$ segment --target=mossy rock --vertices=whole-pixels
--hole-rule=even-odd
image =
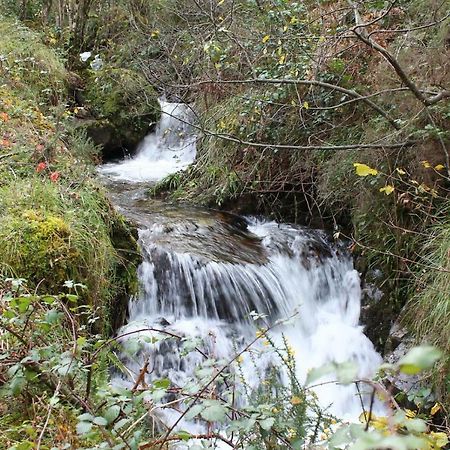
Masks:
[[[106,157],[113,155],[119,149],[125,148],[132,152],[148,132],[151,125],[158,121],[160,116],[160,110],[156,92],[140,73],[127,69],[107,67],[89,75],[84,93],[86,103],[95,119],[86,123],[86,127],[90,136],[95,143],[102,146]]]

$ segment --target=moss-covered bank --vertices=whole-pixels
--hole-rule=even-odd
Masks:
[[[69,75],[64,66],[64,60],[53,50],[43,43],[40,35],[14,20],[0,17],[0,54],[2,58],[0,70],[0,238],[2,249],[0,253],[0,277],[27,278],[30,286],[40,291],[59,292],[68,279],[87,286],[82,295],[83,301],[102,309],[101,317],[107,319],[108,311],[114,311],[114,317],[123,316],[124,302],[130,289],[134,288],[135,266],[139,258],[135,240],[129,226],[112,208],[103,189],[96,181],[93,163],[98,157],[99,150],[83,131],[73,129],[73,111],[68,105]],[[102,325],[109,326],[110,320],[104,320]],[[115,320],[112,326],[120,324]]]

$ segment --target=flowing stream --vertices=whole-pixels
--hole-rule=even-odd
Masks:
[[[370,378],[382,361],[359,324],[361,294],[359,277],[343,244],[335,243],[324,232],[303,227],[197,208],[178,206],[148,198],[146,193],[149,183],[188,166],[195,159],[195,134],[185,123],[192,115],[186,105],[161,102],[163,116],[155,131],[145,139],[134,158],[102,166],[99,170],[106,178],[112,198],[118,209],[138,224],[143,261],[138,270],[141,291],[138,297],[130,301],[128,322],[119,333],[126,333],[148,327],[162,329],[177,335],[201,340],[205,353],[217,359],[228,360],[256,336],[258,325],[253,316],[259,315],[271,327],[270,338],[278,346],[286,340],[296,360],[296,372],[300,381],[305,382],[308,370],[333,362],[340,363],[351,361],[357,365],[357,378]],[[116,383],[134,384],[147,357],[151,367],[147,380],[169,378],[173,386],[183,386],[190,381],[196,368],[205,359],[198,353],[183,354],[181,341],[150,342],[146,341],[145,348],[122,357],[129,374],[117,378]],[[369,401],[363,393],[361,399],[354,384],[325,383],[337,378],[331,373],[320,378],[321,386],[315,388],[321,406],[341,418],[355,419],[361,412],[361,403]],[[244,356],[241,367],[247,385],[256,388],[261,381],[261,373],[274,362],[273,352],[259,344],[257,358]],[[177,413],[165,412],[165,419],[169,425],[176,419]]]

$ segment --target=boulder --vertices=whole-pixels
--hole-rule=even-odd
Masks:
[[[91,119],[83,121],[83,126],[87,129],[88,135],[96,145],[102,146],[104,159],[108,160],[120,157],[127,153],[132,153],[154,124],[160,119],[160,108],[155,90],[145,79],[141,74],[130,69],[106,67],[89,74],[83,94],[84,105],[90,114]]]

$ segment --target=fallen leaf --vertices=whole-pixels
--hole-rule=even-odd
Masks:
[[[356,170],[356,174],[359,176],[366,177],[364,176],[372,175],[374,176],[378,174],[378,171],[375,169],[373,169],[368,166],[364,164],[359,163],[355,163],[353,164]]]
[[[58,172],[52,172],[50,175],[50,180],[53,182],[57,182],[60,177],[60,173]]]
[[[384,192],[386,195],[390,195],[393,191],[394,193],[394,187],[391,185],[386,185],[386,186],[379,189],[380,192]]]

